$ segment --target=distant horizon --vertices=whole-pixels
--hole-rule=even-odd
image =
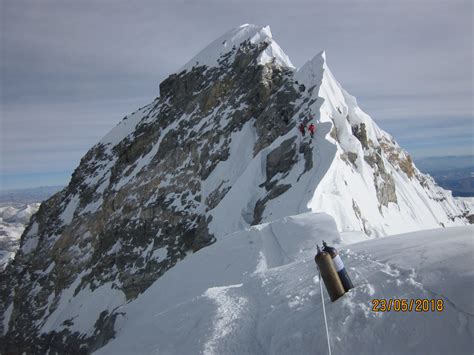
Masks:
[[[41,188],[45,188],[62,187],[67,186],[70,180],[73,170],[69,171],[57,172],[50,173],[55,176],[55,181],[50,184],[44,182],[37,185],[30,184],[26,185],[20,185],[13,187],[4,188],[4,176],[0,177],[0,193],[3,193],[18,190],[37,189]],[[423,157],[419,157],[411,156],[416,166],[419,161],[430,159],[465,158],[471,157],[473,160],[473,165],[466,165],[465,168],[473,166],[474,168],[474,154],[467,154],[463,155],[458,155],[432,156]],[[33,179],[37,174],[23,174],[26,178]],[[12,181],[18,181],[19,177],[21,180],[21,175],[15,175],[15,177],[12,177]],[[37,175],[43,175],[43,180],[47,174],[39,174]],[[423,173],[424,171],[417,166]]]
[[[418,159],[416,160],[425,159],[430,159],[441,158],[460,157],[474,157],[474,154],[449,154],[449,155],[431,156],[426,156],[418,157],[412,156],[413,159]]]
[[[67,184],[61,184],[59,185],[47,185],[35,186],[20,188],[16,188],[6,189],[0,190],[0,193],[11,192],[21,191],[28,190],[42,189],[61,188],[67,186]]]

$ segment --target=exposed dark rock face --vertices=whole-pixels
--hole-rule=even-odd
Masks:
[[[266,158],[266,174],[267,180],[265,184],[267,186],[267,190],[270,187],[272,178],[277,174],[280,173],[284,174],[289,172],[291,168],[297,161],[296,154],[296,145],[294,144],[296,137],[294,137],[284,141],[282,144],[268,154]]]
[[[216,241],[207,226],[213,218],[205,213],[216,207],[230,189],[227,181],[220,181],[207,196],[202,196],[202,182],[208,178],[218,164],[229,157],[232,134],[251,122],[258,137],[252,151],[255,155],[293,127],[294,101],[301,95],[292,78],[292,70],[272,63],[257,65],[257,58],[268,44],[255,45],[247,41],[220,58],[220,67],[195,66],[192,70],[171,75],[160,84],[160,97],[123,120],[122,125],[135,124],[134,132],[113,143],[103,140],[87,152],[74,172],[68,187],[43,203],[23,235],[21,248],[14,261],[2,276],[0,313],[4,313],[8,305],[12,307],[8,332],[2,339],[0,349],[1,353],[87,353],[105,344],[113,335],[113,325],[118,313],[98,315],[93,333],[86,335],[74,331],[74,319],[61,325],[62,331],[41,331],[46,318],[58,308],[59,295],[72,287],[75,295],[87,289],[94,290],[105,285],[122,292],[127,300],[135,298],[188,253],[199,249]],[[275,174],[287,172],[297,160],[294,138],[285,142],[267,158],[267,196],[256,205],[254,221],[260,220],[266,202],[285,192],[290,186],[270,183]],[[75,283],[81,273],[80,283]]]
[[[215,208],[230,189],[231,188],[230,186],[224,187],[222,187],[225,182],[224,180],[219,186],[218,188],[217,188],[207,197],[205,202],[208,207],[208,210],[211,209]]]
[[[352,132],[355,137],[360,141],[364,149],[368,149],[369,147],[367,133],[365,125],[365,123],[359,123],[361,124],[352,126]]]
[[[356,162],[358,157],[357,153],[356,153],[349,151],[341,154],[340,157],[346,164],[351,165],[355,168],[357,168]]]
[[[292,186],[289,184],[283,184],[277,185],[279,180],[282,178],[286,177],[298,160],[297,153],[297,148],[295,143],[296,137],[292,137],[284,141],[276,148],[269,153],[266,157],[266,181],[262,184],[268,192],[264,198],[259,199],[256,203],[254,210],[252,226],[261,222],[264,210],[267,202],[281,195],[288,190]],[[271,180],[279,174],[279,179]]]
[[[415,171],[412,159],[410,155],[407,155],[406,158],[401,160],[399,164],[399,165],[403,172],[404,171],[409,178],[411,178],[415,175]]]
[[[384,163],[381,154],[381,149],[376,149],[373,153],[364,156],[365,161],[374,169],[374,183],[376,188],[377,194],[377,198],[381,206],[386,206],[387,208],[389,202],[397,203],[397,198],[395,184],[392,176],[386,171]]]
[[[388,203],[391,202],[397,203],[397,199],[394,181],[392,176],[388,174],[381,175],[383,182],[376,184],[377,197],[381,205],[388,206]]]
[[[368,227],[368,223],[366,219],[364,218],[360,209],[356,202],[357,201],[352,200],[352,207],[356,216],[361,222],[364,232],[369,236],[372,234],[369,228]]]
[[[303,154],[305,161],[304,170],[297,180],[304,174],[309,171],[313,168],[313,154],[311,144],[308,142],[304,142],[300,145],[299,154]]]
[[[333,126],[333,128],[331,130],[330,135],[335,141],[339,141],[338,138],[337,134],[337,130],[335,126]]]
[[[272,187],[269,194],[262,199],[258,200],[256,204],[254,209],[254,213],[252,225],[255,225],[260,223],[262,219],[263,211],[264,213],[265,206],[268,201],[273,199],[281,195],[288,190],[291,186],[292,185],[286,184],[284,185],[277,185]]]
[[[356,153],[352,152],[348,151],[350,152],[347,152],[347,157],[350,162],[355,166],[356,165],[357,155]]]
[[[394,165],[399,167],[410,179],[415,175],[415,169],[411,157],[400,149],[397,149],[397,146],[394,141],[389,141],[384,139],[379,142],[380,146],[390,162]]]

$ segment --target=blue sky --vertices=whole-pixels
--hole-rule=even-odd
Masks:
[[[415,157],[473,154],[473,6],[471,1],[404,1],[390,2],[370,1],[144,1],[106,0],[100,1],[0,0],[1,62],[1,107],[0,145],[1,189],[65,184],[86,151],[127,114],[148,103],[157,96],[159,83],[185,63],[207,44],[229,29],[243,23],[270,24],[275,39],[290,57],[295,66],[300,66],[319,51],[325,48],[330,68],[346,90],[357,97],[359,104],[379,125],[390,133]]]

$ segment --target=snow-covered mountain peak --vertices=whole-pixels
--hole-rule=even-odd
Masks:
[[[230,30],[212,42],[183,66],[178,72],[189,71],[196,66],[206,66],[211,67],[218,66],[223,57],[227,57],[231,52],[231,56],[235,55],[235,51],[245,42],[249,43],[256,46],[262,46],[262,51],[258,59],[258,64],[265,64],[274,60],[278,65],[290,68],[295,68],[289,58],[280,47],[273,39],[271,31],[269,26],[260,26],[252,24],[244,24]]]
[[[309,60],[306,64],[308,64],[313,63],[310,65],[314,65],[322,67],[324,69],[328,68],[327,67],[326,60],[327,60],[326,55],[326,51],[324,50],[319,51],[314,57]]]
[[[0,322],[0,353],[45,353],[52,349],[62,349],[68,353],[92,352],[114,337],[114,331],[124,319],[121,306],[137,297],[153,285],[167,290],[155,282],[181,262],[186,264],[192,254],[203,248],[219,252],[218,258],[229,258],[209,245],[232,239],[236,246],[255,246],[258,238],[242,236],[241,231],[251,228],[260,236],[269,255],[266,266],[284,265],[289,251],[279,252],[281,242],[272,229],[282,220],[282,236],[295,251],[295,237],[310,237],[311,233],[297,233],[289,227],[288,217],[310,212],[323,212],[333,217],[332,230],[357,232],[365,238],[466,223],[464,211],[459,208],[450,193],[439,188],[433,180],[418,171],[407,154],[360,109],[355,99],[342,88],[327,66],[325,52],[321,52],[297,71],[272,37],[269,27],[243,25],[224,34],[197,55],[182,72],[172,74],[160,84],[160,96],[148,105],[127,116],[83,157],[68,186],[43,203],[22,235],[19,251],[0,279],[0,312],[7,321]],[[220,282],[202,268],[197,269],[203,278],[218,287]],[[208,269],[226,270],[207,258]],[[317,228],[325,224],[321,219],[309,221]],[[297,217],[293,220],[297,224],[304,221]]]
[[[324,59],[325,62],[326,58],[326,52],[327,51],[323,50],[316,55],[319,56]]]

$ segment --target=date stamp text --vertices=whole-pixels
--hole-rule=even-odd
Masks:
[[[444,299],[372,299],[372,311],[375,312],[440,312],[444,311]]]

